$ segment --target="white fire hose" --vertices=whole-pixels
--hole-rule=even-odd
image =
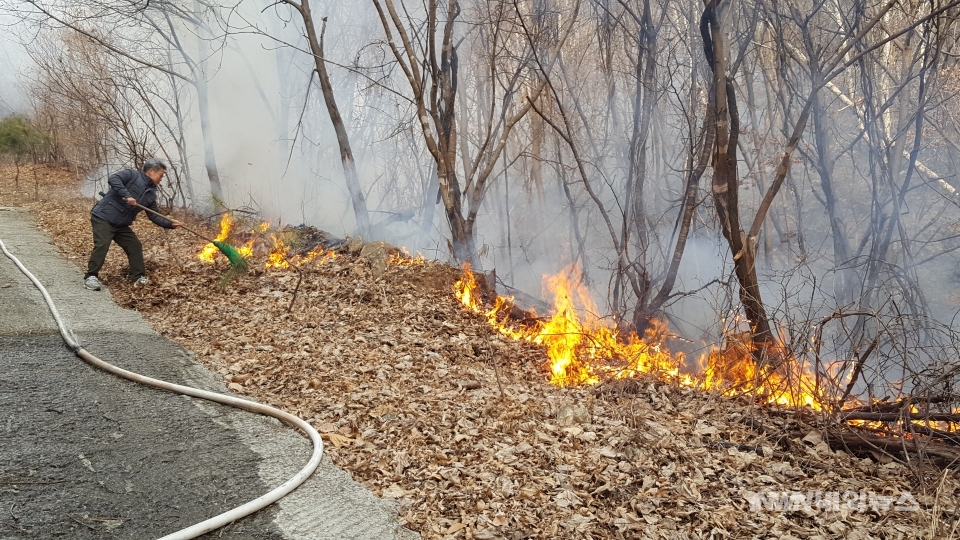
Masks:
[[[292,491],[309,478],[319,465],[323,454],[323,442],[318,432],[308,423],[293,415],[273,407],[227,395],[201,390],[148,377],[119,368],[101,360],[84,349],[76,338],[66,327],[48,292],[36,277],[9,251],[0,239],[0,248],[34,284],[41,293],[49,308],[65,343],[74,353],[88,363],[113,374],[136,382],[165,390],[232,406],[246,410],[274,417],[305,432],[312,441],[314,449],[310,460],[297,474],[278,487],[255,499],[221,514],[161,538],[160,540],[185,540],[192,539],[228,524],[259,510],[278,500]]]

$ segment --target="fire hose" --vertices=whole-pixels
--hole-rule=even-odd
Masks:
[[[88,363],[112,374],[146,385],[180,394],[203,399],[274,417],[306,433],[313,444],[313,452],[308,462],[296,475],[267,493],[242,505],[166,536],[159,540],[188,540],[219,528],[266,507],[291,492],[311,476],[320,463],[323,453],[323,442],[318,432],[308,423],[298,417],[273,407],[231,396],[198,389],[148,377],[112,365],[96,357],[81,346],[78,339],[66,326],[48,292],[38,279],[25,267],[19,259],[9,252],[1,239],[0,249],[33,283],[41,293],[58,327],[64,342],[76,355]]]

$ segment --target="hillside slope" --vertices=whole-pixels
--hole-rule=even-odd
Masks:
[[[428,538],[944,538],[954,526],[958,481],[952,473],[912,471],[897,463],[880,463],[836,451],[796,412],[757,406],[744,399],[725,398],[647,378],[615,381],[593,387],[561,388],[549,383],[542,349],[495,334],[483,319],[465,311],[450,292],[460,272],[441,264],[384,264],[380,255],[342,254],[302,266],[303,278],[293,302],[298,273],[264,267],[265,253],[251,256],[251,271],[218,288],[227,263],[206,264],[195,258],[203,243],[183,232],[159,229],[142,218],[135,226],[144,243],[151,286],[137,288],[124,282],[124,254],[114,246],[101,277],[118,304],[139,310],[160,332],[182,344],[229,383],[230,390],[283,408],[309,420],[323,433],[330,458],[379,496],[396,501],[404,524]],[[78,185],[66,174],[44,168],[40,173],[42,204],[34,199],[33,185],[16,194],[6,171],[0,169],[0,204],[28,206],[66,256],[84,265],[91,246],[88,211],[93,201],[78,198]],[[196,227],[210,226],[185,216]]]

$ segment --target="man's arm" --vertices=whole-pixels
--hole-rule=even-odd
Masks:
[[[126,169],[110,175],[108,178],[108,185],[119,194],[122,199],[127,199],[132,198],[131,193],[127,190],[126,185],[133,179],[136,172],[132,169]]]
[[[173,229],[178,227],[180,223],[165,218],[150,212],[145,212],[150,220],[155,224],[161,227],[169,229]],[[145,207],[155,212],[159,212],[157,203],[155,201]]]
[[[179,220],[171,220],[160,216],[160,215],[149,212],[145,212],[150,220],[155,224],[161,227],[169,229],[175,229],[183,225]],[[158,212],[159,214],[158,206],[155,200],[151,203],[152,204],[145,206],[154,212]]]

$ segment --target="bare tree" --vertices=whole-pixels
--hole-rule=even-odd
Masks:
[[[150,3],[143,6],[109,0],[91,0],[78,7],[30,0],[24,4],[28,7],[13,10],[26,20],[41,21],[72,30],[100,49],[100,53],[112,57],[118,62],[126,62],[132,70],[148,70],[158,72],[169,78],[190,84],[197,92],[197,100],[204,151],[204,163],[215,205],[223,206],[224,196],[213,142],[212,127],[209,115],[208,64],[209,55],[208,42],[212,40],[206,16],[212,11],[212,6],[196,0],[193,12],[174,2],[163,1]],[[191,24],[196,31],[197,41],[196,59],[180,39],[178,24]],[[96,16],[77,15],[76,9],[82,10],[88,8]],[[169,53],[172,49],[178,52],[181,62],[173,62]],[[177,104],[176,113],[182,115],[183,109]]]
[[[393,0],[373,0],[386,37],[386,44],[401,70],[410,91],[410,99],[427,148],[436,164],[439,192],[450,228],[453,254],[459,261],[476,261],[475,224],[483,199],[500,157],[519,121],[524,118],[545,86],[542,82],[528,87],[525,98],[517,100],[529,73],[524,59],[532,58],[527,49],[514,50],[511,46],[526,46],[527,38],[516,39],[508,28],[521,29],[526,25],[520,5],[500,1],[491,5],[474,24],[484,28],[488,53],[487,98],[480,106],[487,110],[478,131],[480,135],[473,146],[463,146],[470,142],[457,128],[457,97],[461,91],[458,82],[461,75],[458,48],[464,38],[456,39],[457,18],[461,16],[461,5],[455,0],[451,0],[444,5],[434,0],[429,1],[422,12],[401,2],[402,16]],[[578,1],[571,14],[561,27],[548,61],[540,69],[552,64],[576,20],[579,7]],[[464,157],[462,165],[458,165],[458,154]]]
[[[335,131],[345,178],[356,220],[359,234],[366,236],[370,229],[370,224],[365,197],[360,183],[353,152],[344,122],[335,98],[334,92],[327,69],[324,51],[324,33],[327,19],[323,17],[321,30],[318,35],[309,0],[283,0],[284,3],[294,8],[302,20],[305,36],[315,63],[315,69],[329,117]]]

